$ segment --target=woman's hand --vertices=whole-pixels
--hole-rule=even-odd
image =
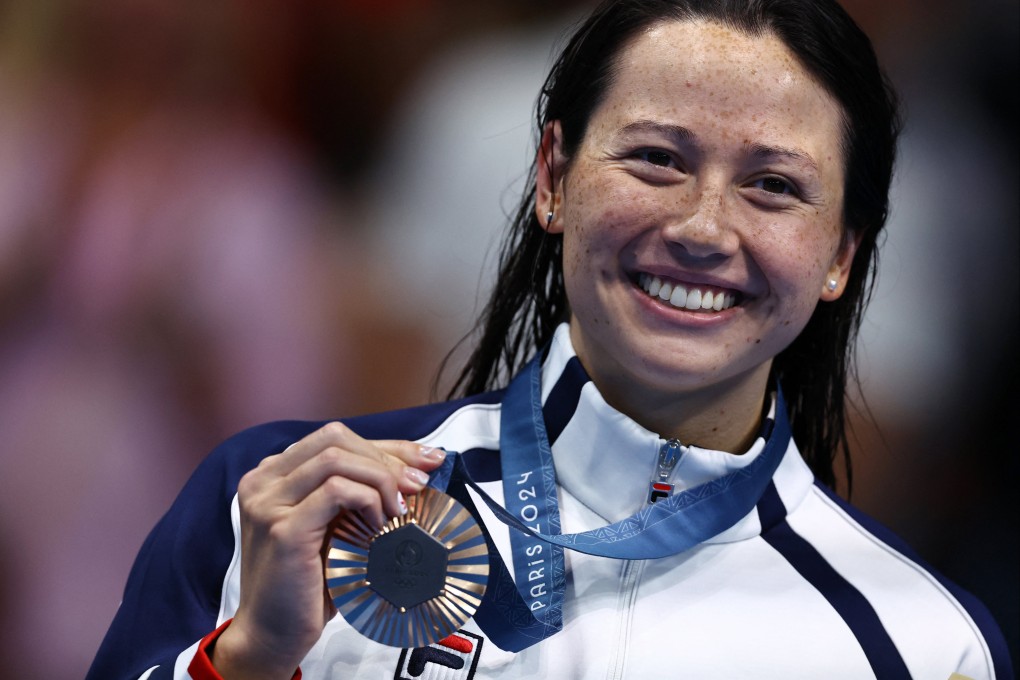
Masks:
[[[408,441],[386,440],[367,441],[336,421],[303,438],[281,454],[268,457],[241,479],[238,487],[242,540],[241,598],[234,620],[214,643],[213,664],[224,678],[290,678],[307,651],[314,645],[334,611],[324,585],[323,549],[329,526],[342,509],[357,511],[369,522],[381,527],[388,518],[402,514],[402,496],[419,492],[428,481],[427,472],[441,465],[445,452]]]

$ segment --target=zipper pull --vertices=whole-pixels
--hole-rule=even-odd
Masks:
[[[671,496],[675,486],[667,481],[679,461],[683,452],[681,444],[678,439],[672,438],[664,443],[660,449],[656,472],[651,481],[649,487],[648,504],[655,504],[658,500]]]

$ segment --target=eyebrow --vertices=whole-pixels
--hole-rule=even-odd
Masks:
[[[794,149],[757,144],[749,144],[748,149],[753,157],[765,160],[776,158],[786,159],[807,166],[817,174],[818,168],[817,164],[811,156],[804,152]]]
[[[649,120],[642,119],[630,123],[624,126],[620,131],[625,134],[635,132],[651,132],[661,134],[669,137],[676,142],[692,142],[696,141],[697,137],[691,130],[679,125],[667,124]]]

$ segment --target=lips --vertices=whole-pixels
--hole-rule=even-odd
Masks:
[[[739,293],[708,286],[680,283],[642,272],[638,277],[638,284],[648,295],[668,303],[675,308],[698,312],[718,312],[732,307],[739,303]]]

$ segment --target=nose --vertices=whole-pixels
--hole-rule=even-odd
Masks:
[[[668,218],[662,230],[662,236],[671,248],[690,259],[713,261],[733,256],[739,249],[739,236],[731,219],[725,186],[710,185],[691,188],[678,198],[676,208]]]

